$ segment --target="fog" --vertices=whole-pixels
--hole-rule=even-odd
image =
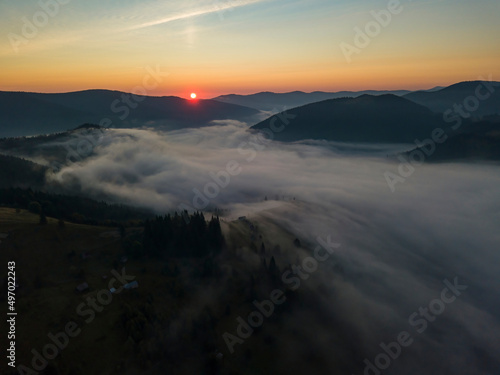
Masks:
[[[107,196],[117,201],[151,208],[160,213],[187,208],[208,210],[215,207],[226,210],[225,221],[245,215],[252,219],[272,220],[314,248],[317,237],[330,238],[341,245],[330,260],[320,266],[303,288],[321,301],[322,309],[332,316],[331,327],[315,319],[315,314],[306,308],[289,319],[305,337],[309,337],[326,358],[347,356],[354,347],[359,356],[354,367],[358,374],[363,373],[365,357],[373,363],[375,356],[381,352],[380,343],[394,342],[401,331],[408,331],[414,340],[383,374],[490,374],[499,367],[498,353],[500,349],[500,282],[498,274],[500,235],[500,168],[495,165],[449,163],[421,165],[392,193],[384,176],[385,171],[397,173],[398,163],[388,156],[412,145],[346,145],[330,142],[311,141],[287,144],[270,141],[260,135],[247,132],[247,124],[230,121],[222,121],[210,127],[160,133],[150,129],[132,130],[106,130],[90,156],[67,166],[50,176],[51,180],[65,183],[94,196]],[[409,323],[409,316],[440,296],[446,279],[453,283],[454,278],[468,287],[420,334]],[[346,342],[340,347],[329,347],[329,331],[345,330]],[[292,353],[301,348],[299,343],[290,343],[283,350]],[[197,192],[203,193],[204,199],[196,200]],[[218,176],[220,185],[215,185],[213,176]],[[334,322],[342,322],[341,329]]]

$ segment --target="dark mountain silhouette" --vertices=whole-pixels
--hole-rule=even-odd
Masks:
[[[455,84],[437,91],[420,91],[414,92],[404,95],[404,98],[411,100],[414,102],[425,106],[436,112],[443,113],[449,109],[453,109],[455,104],[464,106],[465,99],[472,96],[478,98],[479,105],[476,111],[467,111],[473,116],[481,116],[493,114],[500,114],[500,82],[469,81]],[[489,96],[487,99],[479,99],[478,92],[480,97]],[[473,105],[474,98],[467,106]]]
[[[45,183],[45,175],[47,168],[43,166],[24,159],[15,157],[13,156],[0,154],[0,188],[14,187],[27,188],[41,188]]]
[[[64,194],[45,192],[37,186],[30,186],[29,188],[13,187],[20,184],[11,184],[11,187],[6,187],[4,183],[0,187],[0,207],[13,207],[32,211],[37,206],[42,209],[46,216],[80,224],[99,225],[116,227],[120,223],[130,224],[131,219],[136,223],[140,220],[146,219],[154,217],[154,213],[146,209],[119,204],[108,203],[101,200],[94,200],[83,195],[74,195],[74,192],[68,191],[69,194]]]
[[[212,99],[217,101],[245,106],[265,111],[281,111],[287,108],[291,108],[325,100],[346,97],[357,97],[365,94],[374,95],[394,94],[400,96],[411,92],[406,90],[384,91],[368,90],[356,92],[352,91],[330,92],[321,92],[319,91],[308,93],[297,91],[286,93],[262,92],[249,95],[237,95],[233,94],[220,96]]]
[[[32,160],[44,159],[50,164],[56,162],[61,165],[66,163],[68,155],[72,156],[72,161],[81,160],[91,155],[100,138],[105,134],[106,129],[94,124],[83,124],[72,130],[56,133],[25,137],[25,136],[6,138],[0,138],[0,153],[14,156],[30,158]],[[78,144],[81,140],[85,140],[85,144],[91,147],[85,150],[87,152],[80,152],[75,159],[74,151],[71,153],[69,150],[77,150]]]
[[[287,118],[294,116],[285,127],[283,131],[274,133],[274,139],[285,141],[294,141],[308,139],[323,139],[335,141],[352,142],[410,143],[420,137],[428,137],[434,129],[444,125],[441,117],[432,113],[429,109],[398,96],[388,94],[377,96],[365,95],[355,98],[345,98],[328,100],[311,104],[296,108],[272,117],[252,127],[252,130],[272,129],[273,122],[275,128],[281,125],[280,117]]]
[[[432,92],[444,89],[446,87],[440,86],[436,86],[432,88],[427,90],[420,90],[418,91],[428,92]]]
[[[430,153],[430,149],[424,150],[421,148],[416,148],[404,154],[408,156],[417,149],[424,153],[426,162],[470,161],[481,160],[500,161],[500,117],[488,121],[470,122],[464,126],[464,129],[456,134],[450,134],[450,136],[444,143],[437,145],[435,149]]]
[[[27,93],[23,92],[0,92],[0,136],[19,136],[58,132],[73,128],[82,123],[94,123],[103,125],[107,127],[159,127],[170,129],[205,126],[214,120],[226,119],[249,120],[259,112],[254,109],[212,100],[200,100],[192,101],[173,96],[163,97],[138,96],[134,98],[131,94],[117,91],[101,90],[89,90],[76,92],[56,94]],[[100,122],[104,119],[110,119],[104,125]]]

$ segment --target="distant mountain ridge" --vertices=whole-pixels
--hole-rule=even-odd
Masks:
[[[475,115],[479,116],[499,113],[500,109],[500,82],[474,81],[466,81],[453,84],[447,87],[437,86],[429,89],[416,91],[406,90],[374,90],[327,92],[317,91],[309,93],[298,91],[284,93],[266,92],[262,92],[246,95],[239,95],[235,94],[223,95],[213,98],[213,100],[250,107],[263,111],[271,111],[275,113],[287,109],[297,107],[316,102],[331,99],[346,97],[350,97],[354,98],[366,94],[375,96],[380,95],[391,94],[404,97],[417,103],[425,106],[436,112],[443,112],[453,107],[455,103],[460,104],[469,96],[476,96],[475,91],[479,85],[485,82],[497,87],[491,98],[485,101],[481,101],[481,105]]]
[[[365,94],[374,95],[394,94],[400,96],[411,92],[407,90],[381,91],[373,90],[366,90],[364,91],[356,91],[325,92],[317,91],[309,93],[298,91],[285,93],[263,92],[247,95],[242,95],[232,94],[219,96],[212,99],[221,102],[235,104],[253,108],[264,111],[271,111],[276,112],[284,110],[285,108],[291,108],[325,100],[346,97],[357,97]]]
[[[408,157],[417,150],[422,152],[425,156],[425,162],[471,161],[483,160],[494,161],[500,161],[500,116],[497,118],[492,118],[488,121],[470,122],[462,129],[458,132],[450,134],[448,138],[431,152],[425,148],[415,148],[403,154]]]
[[[435,112],[442,113],[450,110],[454,110],[455,105],[461,105],[467,113],[474,117],[496,114],[500,114],[500,82],[476,81],[468,81],[454,84],[439,90],[427,91],[419,91],[406,94],[404,98],[411,100],[416,103],[426,106]]]
[[[356,98],[349,98],[331,99],[302,106],[287,111],[288,116],[295,116],[283,131],[274,133],[274,139],[284,141],[295,141],[309,139],[321,139],[342,142],[412,143],[417,137],[428,137],[435,128],[443,126],[443,122],[441,116],[435,114],[429,109],[404,98],[390,94],[375,96],[365,94]],[[273,117],[272,117],[253,126],[251,130],[256,131],[272,127]]]
[[[411,92],[406,90],[386,91],[366,90],[368,91],[314,92],[308,93],[297,91],[286,93],[263,92],[249,95],[224,95],[210,100],[187,100],[173,96],[135,96],[125,92],[106,90],[89,90],[65,93],[48,94],[24,92],[0,92],[0,137],[26,136],[62,132],[84,123],[95,123],[105,127],[134,128],[145,126],[165,130],[205,126],[216,120],[231,119],[255,124],[261,119],[263,114],[277,113],[288,109],[340,98],[357,98],[365,96],[378,97],[389,95],[400,97],[429,109],[436,114],[448,113],[448,117],[457,116],[456,108],[472,109],[465,115],[480,119],[485,116],[500,114],[500,82],[471,81],[458,83],[444,88],[436,87],[423,91]],[[321,137],[318,126],[312,126],[310,136]],[[352,135],[346,138],[376,139],[375,135],[354,137]],[[377,110],[372,108],[375,119],[379,115]],[[361,114],[352,116],[354,123]],[[400,101],[393,110],[399,110]],[[359,131],[372,131],[361,127]],[[347,127],[342,134],[347,137]],[[388,117],[382,122],[391,122]],[[364,111],[362,106],[357,110]]]
[[[172,96],[155,97],[151,96],[134,96],[125,92],[105,90],[87,90],[74,92],[52,94],[21,92],[0,92],[0,137],[24,136],[59,132],[71,129],[83,123],[94,123],[109,127],[125,127],[132,128],[145,126],[172,129],[205,126],[214,120],[233,119],[244,121],[249,119],[258,114],[257,110],[237,105],[210,100],[187,100]]]

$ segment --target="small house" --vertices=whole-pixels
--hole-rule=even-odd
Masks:
[[[89,289],[89,287],[88,283],[85,282],[80,284],[76,287],[76,290],[80,293],[81,293]]]
[[[137,281],[133,281],[129,283],[124,285],[124,288],[127,289],[133,289],[138,288],[138,283]]]

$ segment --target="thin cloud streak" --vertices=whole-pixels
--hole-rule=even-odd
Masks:
[[[266,1],[268,0],[242,0],[240,1],[229,2],[224,4],[218,4],[218,1],[214,1],[214,5],[210,7],[194,11],[167,17],[157,20],[148,22],[138,25],[132,26],[126,30],[134,30],[165,24],[176,21],[209,14],[214,13],[221,12],[233,8],[233,9]]]

